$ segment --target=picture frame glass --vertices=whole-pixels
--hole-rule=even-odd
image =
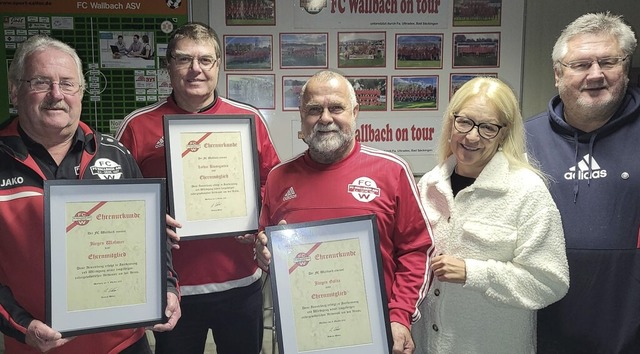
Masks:
[[[168,194],[170,214],[182,224],[180,234],[182,239],[191,239],[240,235],[257,232],[261,202],[259,169],[254,116],[248,115],[178,115],[164,115],[165,152],[169,190]]]
[[[164,322],[164,309],[166,305],[166,259],[167,247],[165,223],[165,197],[166,185],[164,179],[120,179],[116,180],[46,180],[44,184],[45,192],[45,264],[46,300],[45,308],[47,325],[68,336],[127,328],[142,327]]]
[[[270,273],[280,353],[293,353],[313,351],[320,353],[390,353],[392,344],[388,316],[387,301],[382,271],[376,220],[374,215],[362,216],[269,227],[265,230],[272,255]]]

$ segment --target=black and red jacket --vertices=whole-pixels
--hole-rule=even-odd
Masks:
[[[0,329],[5,335],[5,348],[8,353],[36,353],[36,349],[24,344],[27,327],[33,319],[45,320],[45,278],[44,199],[43,182],[46,178],[36,161],[29,153],[18,127],[18,118],[0,128],[0,231],[0,305]],[[71,149],[69,154],[78,154],[79,165],[68,171],[61,171],[64,177],[70,179],[138,178],[143,176],[128,150],[112,137],[98,133],[80,121],[74,144],[80,144],[81,148]],[[77,336],[74,340],[48,353],[85,353],[90,352],[117,353],[139,340],[145,334],[144,329],[138,328]],[[177,282],[171,260],[171,253],[168,249],[168,290],[177,294]],[[110,160],[115,168],[107,170],[100,169],[98,161]]]

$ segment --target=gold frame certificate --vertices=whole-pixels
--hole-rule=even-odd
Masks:
[[[45,203],[46,311],[46,323],[67,336],[125,328],[141,327],[163,322],[166,303],[166,234],[164,223],[164,213],[166,182],[162,179],[125,179],[121,180],[57,180],[45,181]]]
[[[271,280],[280,353],[390,353],[392,344],[384,284],[375,215],[267,227],[265,231],[269,241],[268,246],[272,253]]]
[[[169,202],[170,214],[183,225],[179,232],[183,239],[190,239],[238,235],[257,232],[259,212],[261,206],[260,191],[260,184],[255,133],[255,123],[252,116],[246,115],[166,115],[164,119],[165,151],[169,189]]]

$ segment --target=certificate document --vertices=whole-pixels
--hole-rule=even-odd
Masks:
[[[178,114],[164,116],[165,155],[166,159],[169,203],[169,214],[182,223],[181,236],[182,240],[213,237],[225,237],[257,232],[261,199],[260,175],[255,122],[254,115],[206,115]]]
[[[181,149],[182,153],[183,177],[187,221],[243,217],[247,215],[247,204],[244,179],[242,141],[240,132],[180,132]]]
[[[67,282],[67,306],[69,311],[78,311],[141,304],[146,303],[146,229],[146,208],[144,199],[130,201],[74,202],[65,203]]]
[[[291,294],[298,348],[300,352],[340,347],[346,347],[372,343],[372,336],[363,269],[360,242],[359,238],[352,238],[333,241],[292,245],[288,258],[289,275],[291,284]]]
[[[363,354],[391,354],[393,345],[387,306],[376,219],[375,214],[271,226],[265,228],[269,248],[272,254],[270,272],[278,345],[284,353]]]

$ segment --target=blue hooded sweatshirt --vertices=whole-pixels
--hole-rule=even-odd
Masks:
[[[566,241],[570,275],[570,290],[563,299],[538,312],[538,354],[553,353],[640,353],[640,114],[640,88],[629,88],[618,110],[604,126],[592,132],[587,133],[574,128],[563,120],[564,105],[558,95],[551,100],[547,111],[526,122],[528,154],[539,162],[542,171],[551,177],[550,191],[561,214]]]

